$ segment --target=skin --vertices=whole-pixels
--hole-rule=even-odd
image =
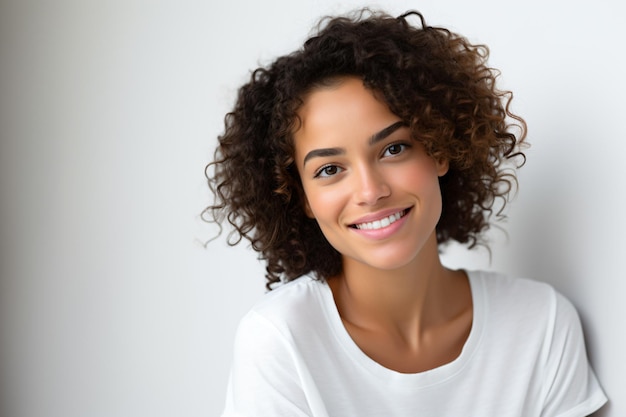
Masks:
[[[330,86],[318,88],[307,95],[299,112],[302,124],[295,134],[295,157],[306,201],[305,210],[308,216],[315,218],[328,241],[342,254],[344,268],[341,275],[327,279],[339,313],[348,332],[357,345],[371,358],[385,367],[404,373],[422,372],[448,363],[458,357],[469,334],[472,322],[472,302],[469,284],[465,272],[446,269],[440,262],[435,230],[442,206],[438,178],[447,172],[449,163],[432,159],[417,141],[411,139],[410,129],[356,77],[345,77]],[[376,230],[360,230],[356,225],[386,218],[395,213],[402,214],[401,218],[387,225],[388,220],[382,220],[383,227]]]

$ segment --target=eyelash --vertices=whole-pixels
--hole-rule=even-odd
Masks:
[[[412,146],[408,143],[402,142],[389,144],[383,151],[383,156],[388,157],[394,157],[402,153]],[[314,173],[314,178],[328,178],[336,175],[341,172],[342,168],[336,165],[332,164],[328,164],[323,166]],[[394,147],[402,147],[397,153],[390,153],[389,155],[385,155]],[[335,173],[328,173],[327,170],[333,168],[337,170]]]
[[[392,157],[400,154],[407,150],[409,147],[410,149],[410,144],[403,142],[396,142],[398,143],[393,143],[389,145],[385,148],[383,152],[383,156]],[[390,149],[394,147],[401,147],[401,149],[396,153],[390,153],[388,156],[387,154],[390,150]]]
[[[337,174],[339,171],[328,175],[327,170],[330,168],[334,168],[338,170],[342,170],[337,165],[329,164],[322,167],[314,173],[314,178],[326,178],[331,177]],[[326,175],[322,174],[326,173]]]

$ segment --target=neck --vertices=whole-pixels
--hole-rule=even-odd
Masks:
[[[362,329],[381,330],[415,334],[415,328],[420,332],[450,316],[446,310],[450,301],[450,296],[453,292],[455,277],[458,273],[447,269],[441,264],[435,235],[433,234],[418,256],[410,263],[400,268],[392,270],[381,270],[350,259],[344,259],[343,275],[329,280],[339,312],[345,322]]]

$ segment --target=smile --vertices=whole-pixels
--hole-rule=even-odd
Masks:
[[[352,225],[351,227],[361,230],[375,230],[379,229],[384,228],[394,223],[406,215],[409,209],[406,209],[383,218],[379,220]]]

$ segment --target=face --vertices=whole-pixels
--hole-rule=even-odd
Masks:
[[[436,244],[435,229],[441,213],[441,198],[438,177],[446,173],[448,166],[446,162],[433,160],[419,143],[411,139],[409,128],[379,100],[356,78],[346,78],[337,85],[318,89],[307,95],[299,112],[303,124],[294,134],[296,163],[299,171],[305,196],[307,215],[316,219],[323,233],[332,246],[341,253],[345,262],[356,262],[376,268],[390,270],[402,267],[416,260],[427,242]]]

